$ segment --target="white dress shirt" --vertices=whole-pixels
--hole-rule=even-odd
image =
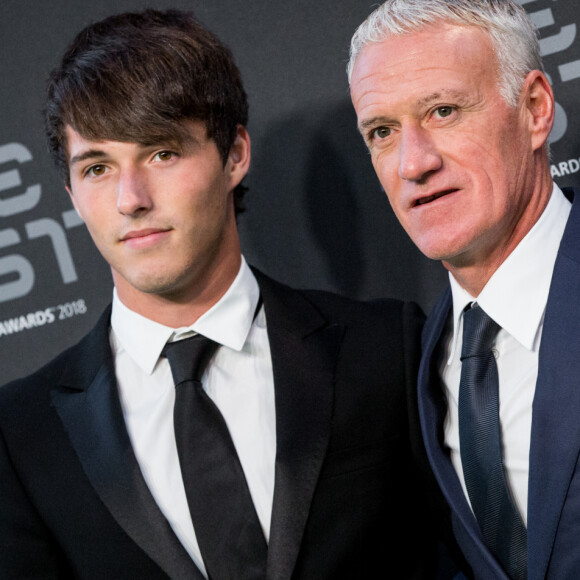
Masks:
[[[145,480],[155,500],[179,539],[202,572],[207,576],[189,513],[177,452],[173,426],[175,391],[169,364],[160,354],[166,342],[199,333],[221,344],[202,378],[203,386],[223,415],[240,459],[263,531],[268,541],[273,498],[276,439],[273,372],[263,306],[254,320],[260,292],[255,278],[243,257],[238,275],[224,296],[190,327],[175,329],[158,324],[128,309],[114,291],[110,338],[123,413],[134,451]]]
[[[556,256],[570,211],[571,204],[555,184],[550,201],[536,224],[492,276],[478,297],[473,297],[462,288],[451,274],[449,275],[453,299],[453,321],[447,341],[447,351],[440,371],[448,401],[448,411],[445,426],[445,441],[450,449],[451,459],[468,500],[460,454],[458,409],[463,323],[463,311],[468,304],[474,301],[501,327],[495,342],[494,351],[498,368],[499,383],[500,419],[506,475],[517,507],[525,524],[527,520],[529,457],[532,416],[532,406],[538,372],[538,356],[545,310]]]

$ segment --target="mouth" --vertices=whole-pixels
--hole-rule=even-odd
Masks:
[[[425,205],[430,203],[436,200],[456,192],[460,190],[457,189],[447,189],[434,193],[430,195],[424,196],[417,199],[413,202],[413,207]]]
[[[153,235],[165,233],[170,230],[165,229],[153,228],[146,228],[148,229],[137,230],[131,231],[121,237],[120,240],[121,242],[138,239],[139,238],[145,238]]]
[[[165,239],[170,230],[171,229],[155,228],[145,228],[147,229],[133,230],[125,234],[120,238],[120,242],[128,248],[139,249],[144,249],[155,246],[160,242]]]

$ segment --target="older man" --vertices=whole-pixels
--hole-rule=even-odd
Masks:
[[[349,70],[352,96],[360,130],[370,150],[373,165],[402,226],[425,255],[440,260],[449,272],[449,286],[433,310],[423,331],[423,358],[419,381],[419,402],[423,433],[431,465],[452,510],[455,535],[477,578],[575,579],[580,577],[580,472],[576,466],[580,450],[580,390],[577,385],[580,363],[575,346],[580,340],[580,210],[573,191],[562,192],[550,178],[547,141],[554,119],[554,97],[539,56],[537,34],[524,10],[510,0],[387,0],[359,28],[352,40]]]

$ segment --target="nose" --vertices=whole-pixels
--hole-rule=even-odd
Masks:
[[[407,127],[402,130],[402,134],[400,148],[399,169],[398,173],[400,178],[407,181],[420,182],[424,181],[432,173],[438,170],[442,167],[442,158],[430,134],[424,129],[420,127]]]
[[[125,168],[121,171],[117,186],[117,207],[119,212],[124,215],[135,216],[145,213],[151,209],[152,205],[152,199],[149,185],[143,175],[135,168]]]

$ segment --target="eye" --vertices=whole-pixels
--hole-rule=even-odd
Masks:
[[[455,108],[451,106],[443,106],[435,108],[435,113],[438,117],[443,118],[450,117],[448,116],[452,115],[455,110]]]
[[[381,126],[373,130],[371,134],[371,138],[384,139],[390,136],[391,134],[391,129],[388,127]]]
[[[175,157],[176,155],[174,152],[167,150],[166,150],[156,153],[153,159],[158,160],[164,162],[169,161]]]
[[[85,173],[85,175],[90,176],[98,177],[104,175],[107,169],[105,165],[97,164],[90,167],[89,167]]]

